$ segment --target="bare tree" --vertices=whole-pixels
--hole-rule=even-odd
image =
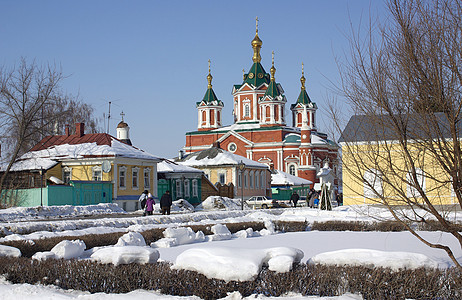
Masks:
[[[72,124],[76,122],[85,122],[92,132],[97,132],[98,120],[93,117],[93,108],[88,104],[83,103],[75,97],[68,95],[63,95],[60,85],[64,77],[59,67],[47,65],[39,67],[35,62],[29,63],[22,58],[20,64],[14,69],[0,68],[0,140],[2,147],[2,161],[3,165],[0,180],[0,191],[15,188],[10,185],[15,181],[6,180],[13,164],[18,158],[41,140],[45,136],[63,133],[65,124]],[[0,204],[5,204],[0,198]]]
[[[380,25],[370,23],[366,38],[353,29],[350,41],[351,54],[340,67],[342,78],[341,89],[354,115],[350,120],[341,137],[344,180],[344,189],[386,206],[396,220],[404,224],[411,233],[428,246],[444,250],[458,268],[462,269],[450,246],[442,242],[427,239],[410,224],[417,222],[429,224],[435,221],[440,229],[451,234],[462,248],[462,237],[449,213],[455,207],[449,205],[448,195],[452,195],[458,209],[462,209],[462,162],[460,141],[462,130],[461,118],[462,76],[462,4],[456,0],[389,0],[388,4],[389,14],[387,20]],[[342,117],[336,107],[331,105],[331,114],[341,131]]]

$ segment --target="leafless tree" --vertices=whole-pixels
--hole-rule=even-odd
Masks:
[[[366,34],[362,35],[360,30],[353,29],[350,41],[351,50],[345,61],[339,64],[342,80],[341,91],[353,116],[343,131],[343,119],[336,105],[331,105],[331,114],[342,134],[342,161],[344,177],[344,190],[355,191],[362,197],[386,206],[396,220],[404,224],[411,233],[428,246],[444,250],[458,268],[462,269],[450,246],[440,241],[429,240],[411,225],[417,223],[436,223],[440,229],[451,234],[462,248],[462,238],[450,213],[452,209],[462,209],[462,161],[460,140],[462,131],[461,117],[462,77],[462,11],[461,2],[456,0],[388,0],[388,18],[381,23],[370,22]],[[448,193],[456,205],[442,205],[448,203]],[[364,186],[364,190],[359,191],[358,186]]]
[[[64,77],[59,67],[49,65],[39,66],[35,62],[29,63],[22,58],[20,64],[12,69],[0,68],[0,142],[2,146],[2,161],[3,165],[0,180],[0,190],[11,189],[11,180],[7,182],[6,179],[14,162],[44,137],[48,135],[63,134],[65,124],[72,124],[76,122],[85,122],[92,132],[97,131],[98,120],[93,117],[93,108],[74,97],[63,94],[60,85]],[[0,198],[0,204],[3,203]]]

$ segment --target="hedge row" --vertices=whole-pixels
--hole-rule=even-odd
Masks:
[[[361,294],[364,299],[462,299],[462,274],[454,268],[447,270],[422,269],[393,272],[389,269],[378,268],[372,269],[364,267],[337,267],[305,264],[295,265],[292,271],[285,273],[277,273],[264,269],[254,281],[240,282],[211,279],[193,271],[171,270],[171,263],[162,262],[144,265],[135,264],[115,266],[111,264],[101,264],[86,260],[57,260],[37,261],[26,258],[14,258],[0,257],[0,273],[13,283],[52,284],[65,289],[72,289],[92,292],[125,293],[138,289],[157,290],[167,295],[188,296],[195,295],[204,299],[218,299],[226,296],[228,292],[238,291],[244,296],[255,294],[278,297],[289,292],[295,292],[303,295],[334,296],[349,292]]]
[[[375,231],[388,232],[405,231],[406,229],[403,225],[395,221],[379,222],[362,222],[358,221],[354,222],[339,221],[314,222],[310,226],[305,222],[281,221],[277,220],[274,223],[276,231],[285,232],[296,232],[308,230],[331,231]],[[117,233],[95,234],[77,236],[62,236],[36,240],[31,241],[18,240],[1,242],[1,244],[11,246],[20,249],[23,256],[27,257],[31,257],[37,252],[49,251],[62,240],[72,240],[79,239],[85,242],[87,249],[91,248],[116,244],[118,240],[125,232]],[[263,222],[240,222],[238,223],[227,223],[226,225],[231,233],[251,228],[255,231],[259,231],[265,227]],[[147,244],[154,242],[164,237],[163,232],[166,228],[156,228],[141,232]],[[187,226],[196,232],[201,231],[207,235],[213,234],[211,228],[213,224],[207,225],[193,225]],[[430,231],[437,230],[442,230],[435,221],[430,223],[421,224],[418,229]],[[458,231],[462,231],[462,226],[456,225],[461,227]]]

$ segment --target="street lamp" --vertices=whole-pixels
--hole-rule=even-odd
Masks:
[[[243,172],[244,172],[246,166],[245,165],[241,160],[238,164],[238,169],[241,175],[241,181],[240,179],[241,187],[241,210],[245,209],[244,208],[244,200],[243,196],[244,184]]]

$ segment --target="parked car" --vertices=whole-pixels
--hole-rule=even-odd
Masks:
[[[269,199],[265,196],[253,196],[246,201],[246,202],[250,207],[255,208],[260,208],[265,209],[273,207],[273,200],[271,199]]]

